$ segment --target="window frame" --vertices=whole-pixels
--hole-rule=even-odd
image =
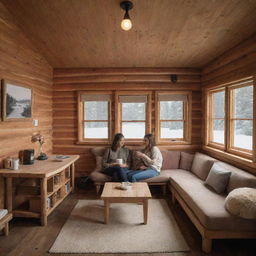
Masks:
[[[254,77],[249,77],[249,78],[236,81],[218,86],[214,88],[207,88],[205,91],[206,100],[205,131],[205,146],[214,149],[214,148],[223,152],[228,153],[236,157],[240,157],[251,160],[255,163],[256,161],[256,154],[255,150],[256,146],[256,110],[255,112],[256,104],[256,85]],[[231,122],[233,111],[234,106],[232,96],[232,90],[244,87],[253,85],[253,116],[252,123],[253,121],[252,146],[252,150],[242,149],[244,148],[234,147],[232,144],[233,132],[233,126]],[[210,141],[210,128],[209,124],[210,114],[210,104],[211,100],[210,97],[211,93],[223,90],[225,90],[225,120],[224,141],[224,145],[214,142]],[[237,120],[234,117],[233,120]]]
[[[102,91],[78,91],[77,95],[78,113],[78,139],[77,144],[100,144],[111,143],[112,137],[112,129],[111,125],[112,119],[111,113],[112,99],[112,92]],[[110,96],[110,100],[108,102],[108,120],[102,120],[103,122],[107,122],[108,124],[108,138],[104,139],[105,138],[84,138],[84,123],[86,122],[84,119],[84,101],[81,100],[82,95],[108,95]],[[91,120],[87,122],[102,122],[99,120]]]
[[[226,102],[226,98],[227,94],[226,89],[225,87],[221,87],[219,88],[207,91],[207,106],[208,120],[206,120],[207,122],[207,144],[215,148],[225,150],[226,140],[227,135],[226,132],[227,123],[226,110],[227,103]],[[223,119],[224,121],[224,141],[223,145],[222,143],[215,142],[212,140],[213,136],[213,132],[214,120],[223,120],[219,118],[218,119],[214,118],[213,117],[213,94],[215,93],[222,92],[223,90],[225,94],[224,99],[224,114],[225,114]]]
[[[227,88],[229,101],[228,112],[228,117],[227,117],[229,125],[228,130],[227,148],[227,152],[235,154],[244,157],[252,159],[253,157],[253,152],[254,144],[253,146],[254,136],[254,132],[255,128],[254,125],[255,113],[253,113],[253,118],[251,119],[245,119],[247,120],[252,120],[253,125],[252,142],[252,150],[244,149],[245,148],[236,147],[233,145],[232,140],[234,140],[234,121],[237,120],[246,120],[242,118],[234,118],[234,90],[237,89],[249,86],[253,86],[253,99],[254,101],[255,88],[251,80],[250,82],[246,82],[237,84],[230,86]]]
[[[122,133],[122,107],[121,103],[122,104],[119,100],[119,96],[145,96],[147,97],[147,101],[145,105],[146,118],[145,119],[145,134],[151,133],[151,114],[152,104],[151,100],[152,96],[152,91],[116,91],[115,94],[115,133]],[[125,138],[126,144],[141,144],[143,140],[143,138]],[[135,120],[133,121],[128,121],[130,122],[140,122],[142,121]],[[127,121],[123,121],[126,122],[128,122]]]
[[[155,94],[155,125],[156,143],[159,144],[191,144],[191,140],[192,120],[191,116],[192,112],[192,92],[184,91],[156,91]],[[167,120],[170,121],[179,121],[183,122],[183,138],[161,138],[160,123],[164,121],[165,120],[160,120],[160,104],[159,95],[185,95],[187,96],[187,100],[185,103],[183,100],[183,120]]]

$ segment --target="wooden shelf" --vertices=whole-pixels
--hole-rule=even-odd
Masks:
[[[5,177],[6,187],[6,196],[7,208],[10,213],[13,213],[14,217],[18,217],[39,218],[43,226],[47,225],[47,217],[70,193],[74,191],[75,163],[79,157],[78,155],[70,155],[69,157],[61,162],[54,162],[55,156],[50,156],[46,161],[37,161],[37,159],[33,165],[22,165],[19,170],[0,169],[0,176]],[[13,210],[13,205],[20,203],[20,205]],[[18,182],[13,182],[13,179],[19,179]]]
[[[68,191],[64,197],[58,199],[54,205],[49,210],[48,208],[47,215],[47,216],[51,214],[51,213],[64,199],[71,193],[72,189],[71,187],[69,191]]]
[[[58,191],[61,187],[66,185],[66,183],[67,183],[72,180],[69,178],[67,179],[62,183],[54,186],[54,188],[52,192],[48,192],[47,195],[47,197],[50,197],[51,196]]]
[[[18,207],[13,210],[13,216],[16,217],[27,217],[36,218],[40,218],[40,213],[35,212],[31,212],[29,209],[29,205],[28,202],[26,202],[22,204]]]

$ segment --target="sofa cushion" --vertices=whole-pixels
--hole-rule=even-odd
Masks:
[[[107,147],[95,147],[91,149],[91,153],[92,152],[94,156],[102,156],[102,158],[105,152],[106,148]]]
[[[205,182],[205,184],[209,186],[214,189],[217,193],[223,193],[226,189],[231,173],[230,171],[227,171],[222,168],[218,163],[219,162],[215,162],[212,167],[209,173]]]
[[[248,219],[256,219],[256,189],[252,188],[237,188],[230,192],[226,198],[225,202],[225,206],[228,211],[232,214],[236,216]]]
[[[104,158],[101,156],[96,156],[96,166],[94,170],[94,172],[99,172],[103,170],[102,159]]]
[[[196,177],[193,173],[183,170],[173,170],[170,179],[171,184],[186,203],[192,211],[203,226],[209,229],[216,230],[244,231],[255,231],[256,220],[249,220],[235,217],[230,214],[225,208],[225,194],[218,194],[209,189],[204,185],[204,181]]]
[[[180,151],[172,151],[164,150],[162,151],[161,151],[163,159],[162,170],[177,169],[179,168],[180,156]]]
[[[112,177],[109,176],[104,174],[105,173],[95,171],[91,173],[90,176],[91,180],[97,183],[98,182],[108,182],[112,180]]]
[[[145,165],[141,158],[137,157],[136,155],[136,151],[132,151],[132,162],[131,169],[134,170],[139,170],[141,166]]]
[[[218,162],[220,166],[226,170],[233,172],[231,174],[227,188],[227,192],[229,193],[230,192],[234,189],[242,187],[247,187],[256,188],[256,176],[243,170],[226,163],[222,162]]]
[[[207,155],[197,152],[195,154],[191,169],[192,172],[201,179],[204,180],[206,179],[212,166],[215,160],[216,162],[217,160]]]
[[[181,152],[180,167],[178,168],[190,171],[191,169],[194,157],[194,154],[190,154],[185,152]]]
[[[170,170],[162,170],[159,175],[148,179],[143,180],[143,182],[158,182],[162,183],[164,182],[168,182],[172,174],[173,170],[180,170],[178,169],[174,169]]]

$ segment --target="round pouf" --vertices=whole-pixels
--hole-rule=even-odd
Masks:
[[[256,219],[256,189],[254,188],[239,188],[235,189],[229,193],[225,200],[225,206],[228,211],[232,214],[236,216],[248,219]]]

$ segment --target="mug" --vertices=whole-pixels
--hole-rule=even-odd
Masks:
[[[121,188],[125,190],[127,190],[131,188],[131,183],[129,182],[122,182],[121,184]]]
[[[116,163],[121,164],[123,164],[123,159],[116,159]]]
[[[11,169],[16,170],[20,169],[19,168],[19,159],[13,159],[11,162]]]
[[[12,160],[9,156],[8,158],[4,159],[4,168],[9,169],[11,169],[12,165]]]

